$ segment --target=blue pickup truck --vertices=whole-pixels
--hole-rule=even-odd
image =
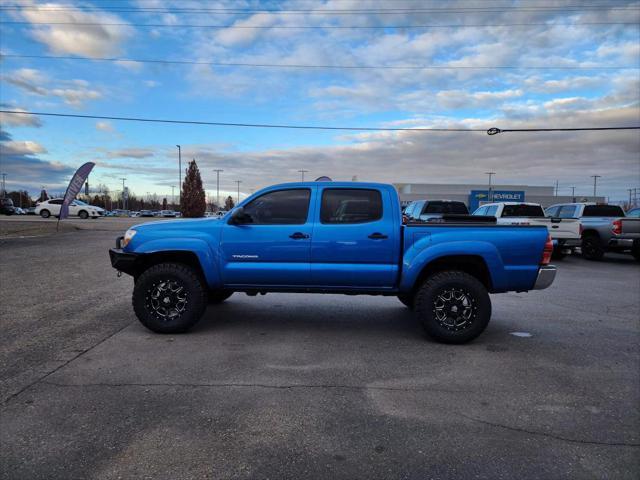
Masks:
[[[275,185],[255,193],[222,218],[162,221],[134,226],[118,239],[110,254],[112,267],[134,277],[133,308],[139,320],[152,331],[162,333],[185,332],[199,320],[208,304],[222,302],[237,291],[251,295],[279,292],[362,294],[394,296],[414,311],[432,338],[446,343],[463,343],[474,339],[487,327],[491,314],[490,293],[544,289],[554,281],[556,270],[550,262],[553,245],[545,227],[498,225],[492,220],[463,216],[443,217],[432,223],[414,222],[403,225],[398,193],[391,185],[353,182],[308,182]]]

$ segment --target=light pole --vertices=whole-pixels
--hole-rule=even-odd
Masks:
[[[235,203],[239,203],[240,193],[240,183],[243,183],[239,180],[236,180],[235,183],[237,183],[237,202]]]
[[[485,172],[485,174],[489,176],[488,187],[488,201],[491,202],[493,201],[492,188],[492,176],[496,174],[495,172]]]
[[[220,209],[219,189],[219,177],[220,173],[224,171],[223,169],[215,169],[212,171],[216,172],[216,177],[217,175],[216,182],[217,191],[216,200],[216,205],[219,211],[221,208]]]
[[[126,178],[121,178],[123,187],[122,194],[122,198],[123,210],[126,210],[126,202],[125,197],[126,193],[125,188],[125,182]]]
[[[172,203],[175,209],[175,196],[174,192],[175,186],[171,186],[172,190],[172,194],[171,199],[172,197]]]
[[[575,189],[576,187],[574,186],[569,187],[572,189],[572,202],[575,202],[576,201],[575,194]]]
[[[560,181],[556,180],[555,185],[555,195],[557,198],[558,194],[559,186],[559,182]]]
[[[304,174],[310,171],[303,169],[301,169],[297,171],[300,173],[301,173],[301,181],[304,182]]]
[[[595,201],[597,185],[597,179],[601,177],[601,175],[593,175],[590,177],[594,178],[594,184],[593,191],[594,201]]]
[[[179,184],[178,186],[179,190],[178,207],[179,207],[181,200],[181,191],[182,187],[181,174],[182,173],[181,166],[181,147],[180,145],[176,145],[177,149],[178,149],[179,169]]]
[[[5,173],[1,173],[2,177],[2,197],[4,198],[6,195],[6,178],[7,174]]]

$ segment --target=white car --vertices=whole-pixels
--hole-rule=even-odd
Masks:
[[[541,205],[535,203],[515,202],[502,202],[481,205],[472,215],[495,216],[497,224],[512,225],[544,225],[548,230],[554,243],[554,256],[559,259],[564,255],[573,253],[575,249],[581,245],[581,222],[573,218],[559,218],[547,216]]]
[[[88,204],[79,200],[73,200],[69,206],[69,216],[77,216],[82,219],[93,218],[98,218],[104,216],[104,209],[94,206]],[[61,207],[63,200],[61,197],[37,203],[35,210],[35,214],[47,219],[51,216],[59,216]]]

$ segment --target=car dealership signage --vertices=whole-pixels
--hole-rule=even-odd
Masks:
[[[512,191],[492,190],[490,194],[488,190],[471,190],[469,197],[469,209],[471,213],[482,204],[493,202],[506,202],[510,201],[523,202],[525,201],[525,191]]]

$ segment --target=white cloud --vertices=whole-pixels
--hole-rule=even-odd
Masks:
[[[146,80],[145,82],[144,80],[144,85],[149,88],[155,88],[160,86],[161,85],[160,82],[153,80]]]
[[[123,43],[133,35],[133,30],[130,26],[112,25],[104,25],[110,23],[126,23],[120,17],[102,12],[84,12],[67,4],[48,3],[31,4],[14,15],[33,23],[31,32],[31,36],[48,47],[51,52],[58,54],[69,54],[93,57],[111,56],[119,54]],[[95,23],[103,25],[35,25],[39,23],[59,23]],[[56,8],[60,8],[60,11],[51,11]]]
[[[42,145],[37,142],[33,141],[25,140],[27,141],[8,141],[0,143],[0,148],[4,155],[30,155],[35,154],[46,153],[47,151]]]
[[[78,79],[66,81],[53,80],[38,70],[24,68],[9,73],[2,76],[2,80],[7,82],[23,90],[32,95],[47,97],[57,97],[61,99],[68,105],[79,107],[83,105],[86,101],[100,99],[103,95],[101,91],[90,88],[90,84],[84,80]]]
[[[113,159],[118,158],[134,158],[139,159],[153,157],[155,153],[153,149],[147,148],[126,148],[107,152],[106,156]]]
[[[103,132],[111,133],[115,132],[115,129],[111,123],[112,122],[104,121],[100,121],[96,123],[96,129]]]
[[[42,125],[41,119],[35,115],[12,114],[4,113],[0,113],[0,125],[4,126],[21,127],[41,127]],[[2,108],[20,112],[28,112],[28,110],[10,105],[2,104]]]

